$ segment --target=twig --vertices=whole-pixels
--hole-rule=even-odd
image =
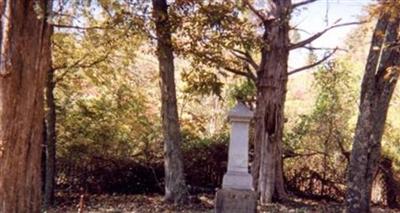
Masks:
[[[234,49],[232,50],[234,55],[239,58],[247,62],[252,66],[254,70],[258,70],[259,68],[258,64],[254,61],[253,57],[247,52],[242,51],[240,50]],[[237,53],[241,54],[243,56],[238,55]]]
[[[305,0],[305,1],[293,4],[292,7],[292,9],[302,6],[308,4],[318,1],[319,0]]]
[[[318,33],[317,33],[310,37],[304,40],[294,44],[290,45],[290,48],[291,50],[296,49],[302,47],[303,47],[308,44],[312,42],[317,39],[323,35],[327,32],[335,28],[347,26],[360,24],[367,23],[365,22],[348,22],[350,23],[346,23],[334,25],[329,27]]]
[[[252,4],[247,1],[249,0],[244,0],[244,2],[253,13],[258,17],[259,17],[259,20],[260,18],[263,23],[264,23],[268,21],[268,16],[255,8]]]
[[[303,46],[305,47],[301,47],[311,51],[325,51],[329,50],[332,51],[336,49],[337,51],[341,51],[348,52],[348,50],[343,48],[335,47],[337,48],[323,47],[317,47],[307,46]]]
[[[102,30],[113,29],[110,27],[96,26],[86,27],[70,25],[54,24],[52,24],[53,27],[60,28],[74,29],[81,30],[89,30],[100,29]]]
[[[335,48],[332,52],[327,55],[320,60],[316,62],[306,66],[295,69],[289,72],[288,71],[288,75],[290,75],[306,70],[314,67],[317,66],[331,57],[337,50],[337,48]]]

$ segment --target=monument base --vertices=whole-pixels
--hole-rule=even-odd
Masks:
[[[257,207],[257,196],[255,191],[251,190],[246,190],[226,189],[221,189],[216,192],[215,211],[217,213],[256,213]]]
[[[224,175],[223,180],[222,188],[231,189],[249,190],[253,189],[252,182],[252,176],[246,172],[239,172],[233,171],[229,171]]]

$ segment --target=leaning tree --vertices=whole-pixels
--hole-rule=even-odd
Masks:
[[[399,2],[395,0],[381,1],[376,11],[378,14],[378,20],[373,35],[361,86],[361,93],[358,117],[348,171],[346,202],[347,212],[369,212],[369,209],[371,197],[372,185],[378,165],[381,159],[381,142],[389,106],[400,72],[400,52],[399,45],[400,15],[399,17],[400,6]]]

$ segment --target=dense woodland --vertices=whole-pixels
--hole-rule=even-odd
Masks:
[[[322,211],[371,212],[375,207],[387,212],[400,209],[400,91],[396,86],[400,71],[400,2],[396,0],[376,0],[362,11],[357,22],[335,21],[315,34],[305,34],[291,21],[294,15],[307,12],[308,6],[321,0],[174,0],[0,0],[1,17],[0,92],[0,212],[45,212],[88,211],[107,212],[109,207],[117,212],[210,212],[213,208],[213,196],[222,183],[222,178],[226,171],[230,128],[226,113],[238,102],[242,102],[255,113],[250,128],[249,168],[258,197],[259,210],[265,212],[287,211],[291,208]],[[341,48],[314,47],[313,43],[335,29],[350,26],[354,29],[343,39]],[[294,52],[307,57],[305,64],[290,62],[289,57]]]

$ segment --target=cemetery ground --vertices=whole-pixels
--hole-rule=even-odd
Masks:
[[[179,206],[163,202],[163,196],[159,194],[122,195],[115,194],[85,195],[82,203],[80,194],[58,194],[56,200],[56,206],[48,211],[48,213],[61,213],[78,212],[79,206],[83,204],[83,212],[94,213],[176,213],[187,213],[214,212],[214,194],[201,194],[190,196],[190,200],[186,205]],[[344,212],[344,208],[343,204],[334,202],[320,201],[315,201],[292,197],[291,201],[279,204],[272,204],[265,206],[258,206],[258,212],[272,213],[276,213],[280,212],[284,213],[288,212],[299,213],[320,213],[318,212],[329,213]],[[378,205],[373,205],[372,209],[372,213],[383,213],[400,212],[400,211],[386,208],[386,207]]]

